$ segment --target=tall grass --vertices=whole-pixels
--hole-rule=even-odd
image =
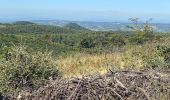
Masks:
[[[109,69],[129,70],[140,70],[150,68],[164,68],[169,66],[169,61],[166,61],[167,57],[170,57],[170,52],[165,52],[165,49],[160,49],[160,47],[164,47],[168,50],[170,47],[170,39],[168,38],[163,38],[162,40],[156,41],[157,40],[145,43],[147,44],[137,45],[130,45],[130,44],[123,47],[123,51],[111,52],[113,53],[105,54],[92,54],[80,53],[64,58],[58,59],[56,62],[62,72],[63,72],[65,78],[66,77],[71,77],[78,76],[95,73],[105,74],[106,73],[110,70]]]

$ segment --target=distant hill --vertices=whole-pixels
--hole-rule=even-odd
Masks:
[[[77,28],[76,28],[77,26],[69,28],[57,26],[47,25],[41,25],[33,24],[26,22],[26,23],[21,22],[17,23],[19,22],[12,24],[7,24],[1,25],[2,27],[0,29],[0,33],[9,34],[21,34],[30,33],[41,34],[45,33],[46,34],[57,34],[72,33],[70,34],[75,33],[80,33],[85,31],[79,28],[81,27]]]
[[[27,21],[17,21],[12,24],[16,25],[34,25],[35,23]]]
[[[63,27],[65,28],[77,30],[89,30],[75,23],[70,23],[68,24],[67,24]]]
[[[84,28],[96,31],[126,31],[128,30],[127,26],[132,23],[124,22],[100,22],[84,21],[75,21],[59,20],[34,20],[33,22],[38,24],[45,25],[51,25],[60,26],[64,26],[70,23],[75,23],[81,26],[81,27],[85,27]],[[162,32],[169,32],[170,30],[170,24],[160,23],[153,23],[152,25],[155,31]]]
[[[13,29],[14,29],[13,25],[17,25],[15,27],[19,29],[18,31],[23,30],[25,30],[27,28],[38,30],[38,33],[42,32],[40,31],[56,33],[56,30],[58,33],[58,30],[62,33],[66,31],[68,32],[71,31],[77,32],[78,31],[111,31],[128,31],[130,30],[126,27],[129,25],[133,23],[121,22],[99,22],[81,21],[76,21],[58,20],[35,20],[33,21],[19,21],[12,23],[1,23],[1,28],[0,32],[2,32],[2,26],[5,31],[6,31]],[[159,32],[170,32],[170,24],[160,23],[152,23],[152,25],[154,29],[154,31]],[[55,29],[55,31],[53,31],[46,29],[43,25],[50,27],[54,27],[51,29]],[[12,28],[10,29],[8,28],[10,27],[6,27],[6,30],[5,27],[5,26],[9,26]],[[18,33],[25,32],[25,31],[22,31]],[[22,29],[18,28],[20,27],[24,28]],[[28,29],[26,32],[29,32]],[[37,31],[33,31],[36,32],[37,34]],[[24,25],[26,26],[21,26]],[[44,29],[41,28],[43,27]],[[17,30],[13,30],[15,31]],[[12,33],[14,33],[13,31]],[[64,31],[61,31],[62,30]]]

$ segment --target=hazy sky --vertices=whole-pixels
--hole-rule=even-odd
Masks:
[[[170,22],[170,0],[0,0],[0,19],[1,21],[10,20],[27,20],[48,19],[54,19],[71,20],[92,21],[126,21],[131,17],[138,17],[142,19],[142,20],[152,18],[154,19],[154,21]]]

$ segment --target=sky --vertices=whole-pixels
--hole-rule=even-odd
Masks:
[[[146,20],[153,17],[153,21],[158,22],[170,22],[170,0],[0,0],[0,21],[25,20],[64,20],[85,21],[128,21],[128,18],[139,18],[142,20]]]

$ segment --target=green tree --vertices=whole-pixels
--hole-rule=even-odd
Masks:
[[[83,39],[80,44],[81,47],[84,48],[91,48],[95,47],[96,43],[94,39],[90,37],[86,37],[88,38]]]
[[[154,34],[152,33],[154,33],[152,25],[149,23],[153,20],[151,19],[147,20],[145,23],[141,23],[139,22],[139,18],[132,18],[128,19],[132,22],[132,25],[128,25],[128,28],[134,32],[135,34],[131,37],[130,38],[130,42],[137,43],[138,44],[142,44],[146,41],[151,40],[154,38]]]

